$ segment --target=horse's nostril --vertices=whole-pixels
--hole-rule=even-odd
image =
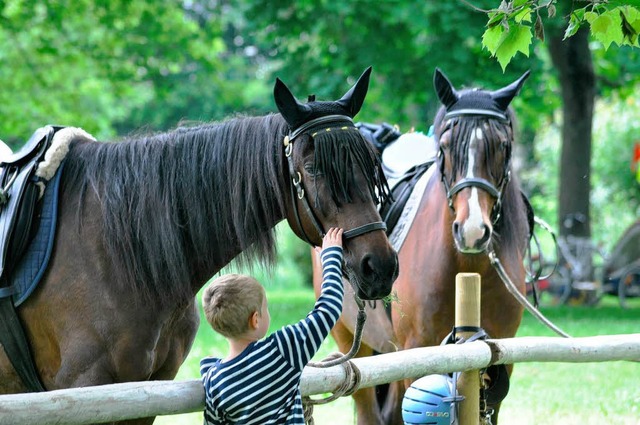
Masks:
[[[456,222],[453,223],[452,228],[452,232],[454,237],[457,241],[461,242],[464,240],[464,236],[461,232],[461,228],[460,223],[456,221]]]
[[[484,224],[482,226],[483,234],[481,238],[477,241],[476,245],[479,247],[485,245],[489,240],[491,236],[491,229],[488,225]]]
[[[376,272],[375,257],[370,254],[366,254],[363,258],[361,264],[361,272],[366,279],[370,279],[373,275],[374,276]]]

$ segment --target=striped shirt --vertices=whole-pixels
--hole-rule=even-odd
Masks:
[[[342,248],[335,246],[324,249],[322,253],[323,281],[321,292],[312,311],[298,323],[286,326],[260,341],[253,342],[238,356],[223,363],[220,358],[208,357],[201,361],[200,371],[205,389],[205,425],[240,424],[299,424],[304,425],[302,402],[299,386],[301,374],[305,366],[315,354],[337,321],[341,313],[344,293],[341,274]]]

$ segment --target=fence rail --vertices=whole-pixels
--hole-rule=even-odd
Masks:
[[[470,370],[484,368],[491,364],[507,364],[523,362],[569,362],[574,363],[620,361],[640,361],[640,334],[617,335],[573,338],[543,337],[525,337],[471,342],[466,344],[419,348],[352,360],[362,373],[361,387],[369,387],[398,380],[417,378],[428,374]],[[152,416],[169,415],[201,411],[204,407],[204,394],[199,380],[184,381],[161,381],[128,383],[59,390],[42,393],[17,394],[0,396],[0,423],[5,423],[5,419],[10,418],[10,423],[15,425],[38,424],[65,424],[74,425],[100,423]],[[335,391],[347,376],[341,365],[325,369],[305,368],[302,378],[301,389],[303,395],[320,394]]]

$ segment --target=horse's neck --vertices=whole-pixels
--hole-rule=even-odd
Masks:
[[[201,194],[210,198],[208,203],[204,204],[198,214],[206,214],[211,225],[210,230],[216,233],[210,240],[207,250],[197,250],[198,254],[194,261],[195,274],[194,283],[197,287],[237,257],[242,265],[256,260],[270,262],[274,253],[273,227],[285,218],[284,201],[287,196],[284,183],[287,172],[284,168],[284,158],[280,135],[285,122],[278,116],[242,118],[223,123],[214,131],[233,134],[247,134],[246,138],[232,137],[221,138],[218,134],[212,134],[207,143],[224,143],[221,154],[212,164],[208,173],[204,173],[199,181],[193,181],[194,185],[208,189]],[[256,130],[263,127],[269,129],[272,133],[259,135]],[[207,170],[206,158],[199,158],[203,162],[197,165]]]

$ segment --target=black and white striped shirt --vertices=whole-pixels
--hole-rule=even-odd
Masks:
[[[200,370],[205,390],[205,409],[204,416],[206,425],[239,424],[251,425],[282,424],[304,424],[304,419],[299,382],[304,367],[315,354],[341,314],[344,293],[341,274],[342,247],[330,247],[322,251],[323,279],[321,293],[313,309],[306,318],[295,324],[286,326],[260,341],[253,342],[238,356],[226,362],[212,356],[202,359]]]

